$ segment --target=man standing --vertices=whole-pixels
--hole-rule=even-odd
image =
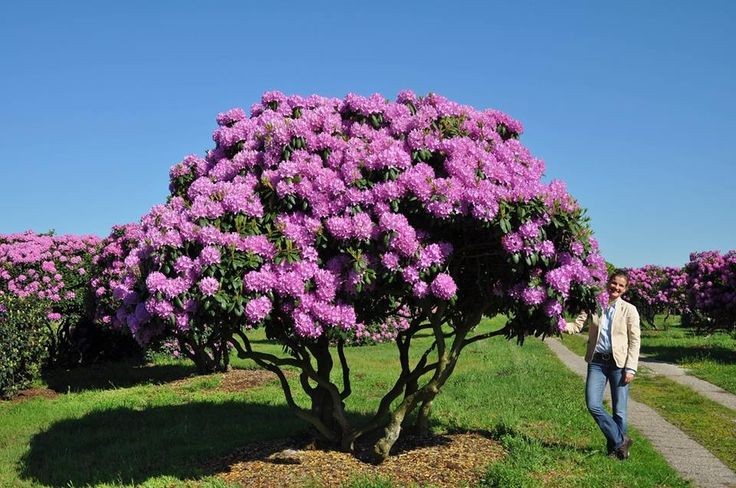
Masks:
[[[609,455],[624,459],[629,458],[629,450],[633,441],[627,435],[627,410],[628,388],[636,373],[640,344],[640,319],[636,307],[620,298],[628,288],[628,276],[625,270],[614,270],[607,283],[608,303],[598,314],[581,313],[572,324],[567,324],[566,331],[571,334],[579,332],[585,325],[589,326],[588,346],[585,359],[588,363],[586,386],[586,403],[588,409],[606,438]],[[603,408],[603,395],[606,383],[610,383],[613,416]]]

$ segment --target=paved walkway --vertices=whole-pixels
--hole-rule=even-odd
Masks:
[[[676,365],[659,361],[649,360],[644,356],[640,356],[639,364],[649,368],[657,374],[668,378],[691,388],[700,394],[724,406],[736,411],[736,395],[730,393],[717,386],[693,376],[688,375],[684,369]]]
[[[628,404],[628,423],[636,428],[642,434],[647,437],[654,446],[665,458],[672,467],[683,477],[691,481],[697,486],[704,488],[736,488],[736,474],[708,451],[677,428],[665,420],[651,408],[630,398]],[[564,346],[556,338],[548,338],[544,341],[556,355],[572,370],[584,379],[587,373],[587,365],[583,359],[572,352]]]

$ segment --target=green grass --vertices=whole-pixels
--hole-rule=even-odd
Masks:
[[[116,364],[108,376],[104,367],[96,371],[57,372],[53,378],[60,390],[70,392],[51,399],[38,398],[25,401],[0,403],[0,486],[188,487],[230,488],[216,477],[216,461],[249,442],[285,437],[306,432],[307,426],[288,412],[276,383],[238,393],[218,391],[219,376],[202,377],[186,382],[170,383],[189,374],[186,363],[161,361],[134,373]],[[623,462],[606,458],[604,439],[584,407],[582,380],[567,370],[539,340],[528,340],[523,348],[499,338],[468,346],[453,377],[433,405],[432,428],[437,431],[476,430],[491,434],[508,452],[503,460],[489,465],[481,486],[672,487],[687,486],[645,439],[633,432],[636,441],[630,460]],[[355,383],[346,405],[354,419],[370,413],[378,403],[381,393],[395,378],[395,349],[389,344],[347,350]],[[348,484],[354,487],[390,487],[390,480],[359,478]],[[253,367],[249,362],[235,361],[236,367]],[[269,345],[273,352],[281,350],[278,346]],[[427,345],[427,338],[415,341]]]
[[[663,377],[655,375],[645,367],[641,367],[631,388],[632,398],[653,408],[666,420],[679,428],[711,452],[733,470],[736,470],[736,412],[696,393],[690,388]],[[582,357],[586,351],[587,335],[563,336],[563,344]]]
[[[656,316],[655,321],[657,329],[642,329],[642,340],[641,353],[646,355],[648,359],[662,361],[677,364],[689,370],[690,374],[712,383],[736,395],[736,335],[723,332],[717,332],[705,335],[699,335],[693,329],[682,326],[678,317],[672,317],[664,324],[662,316]]]

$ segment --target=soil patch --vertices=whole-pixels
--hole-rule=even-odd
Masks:
[[[226,481],[253,488],[290,487],[314,486],[319,487],[336,487],[356,478],[391,480],[396,486],[463,486],[474,485],[481,479],[488,464],[503,457],[504,452],[500,444],[483,433],[475,432],[467,432],[423,437],[408,436],[396,443],[390,457],[381,465],[370,464],[367,447],[359,450],[355,455],[340,452],[321,450],[304,440],[290,439],[256,443],[246,446],[216,464],[218,471],[225,471],[219,477]]]
[[[19,402],[29,400],[33,398],[45,398],[49,399],[57,397],[60,394],[55,391],[47,388],[31,388],[18,391],[14,397],[9,400],[12,402]]]
[[[223,373],[212,373],[212,377],[218,376],[222,379],[221,383],[213,390],[236,393],[277,381],[278,377],[273,373],[267,370],[261,369],[248,370],[244,369],[233,369]],[[185,387],[194,382],[208,376],[194,376],[174,381],[168,384],[174,387]],[[285,372],[287,377],[291,375],[291,372]]]
[[[229,392],[237,392],[264,385],[265,384],[277,381],[278,377],[273,373],[269,371],[261,369],[252,370],[234,369],[223,374],[223,380],[218,390]]]

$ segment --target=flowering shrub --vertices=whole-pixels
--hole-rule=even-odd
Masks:
[[[127,271],[113,286],[113,295],[123,303],[118,316],[143,344],[159,337],[177,337],[187,355],[214,367],[225,358],[227,344],[279,375],[289,404],[327,439],[351,450],[356,438],[385,429],[374,450],[379,458],[387,456],[407,413],[419,408],[418,425],[425,425],[431,402],[451,373],[464,346],[493,335],[519,338],[556,333],[563,324],[562,311],[594,308],[598,282],[605,281],[605,264],[580,209],[560,182],[541,183],[544,166],[518,140],[522,125],[498,111],[478,111],[432,94],[423,98],[406,91],[393,103],[377,95],[367,98],[351,95],[342,100],[311,96],[306,98],[271,92],[252,108],[250,117],[240,108],[220,114],[213,138],[217,146],[204,157],[190,156],[171,169],[169,202],[153,208],[141,221],[141,240],[124,260]],[[370,421],[358,427],[349,424],[342,401],[350,394],[349,368],[343,350],[345,344],[392,339],[397,345],[402,372]],[[247,332],[261,327],[289,353],[285,358],[257,351]],[[287,365],[297,367],[312,408],[298,406],[280,367]],[[420,330],[431,330],[436,340],[415,365],[409,364],[410,339]],[[482,317],[505,313],[509,319],[503,330],[482,334],[473,331]],[[335,351],[343,367],[342,387],[330,380]]]
[[[91,274],[91,261],[100,240],[94,236],[86,236],[38,234],[28,231],[23,233],[0,235],[0,295],[9,295],[24,299],[29,298],[45,305],[48,324],[53,331],[50,354],[50,359],[55,362],[75,362],[79,360],[79,344],[74,344],[75,329],[82,324],[89,323],[92,303],[88,285]]]
[[[642,317],[650,326],[654,326],[654,318],[656,314],[676,314],[681,315],[688,312],[686,287],[687,277],[685,271],[681,268],[647,265],[640,268],[628,269],[629,277],[629,288],[627,292],[627,299],[636,306]]]
[[[87,340],[98,359],[114,360],[129,357],[142,357],[143,351],[139,344],[135,341],[125,323],[117,320],[115,314],[118,308],[119,304],[112,294],[112,287],[124,272],[124,266],[123,257],[137,244],[140,237],[140,227],[136,224],[128,224],[120,226],[114,226],[109,236],[101,241],[97,251],[92,258],[93,270],[88,284],[91,294],[94,298],[94,307],[93,316],[94,326],[87,331]]]
[[[46,357],[48,344],[50,336],[46,324],[47,320],[45,307],[42,303],[30,298],[20,298],[6,294],[0,296],[0,359],[0,398],[10,398],[20,390],[29,386],[32,380],[37,376]]]
[[[95,321],[103,326],[127,330],[127,323],[115,314],[121,305],[113,294],[113,289],[127,272],[125,267],[124,258],[138,245],[142,235],[139,224],[127,224],[125,225],[114,226],[109,236],[102,241],[98,253],[94,256],[93,261],[97,271],[90,282],[95,298]]]
[[[736,250],[732,250],[722,255],[717,251],[708,251],[691,253],[689,263],[684,267],[687,274],[687,282],[689,303],[692,310],[691,320],[695,326],[704,331],[710,331],[716,329],[736,329]]]

